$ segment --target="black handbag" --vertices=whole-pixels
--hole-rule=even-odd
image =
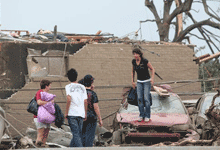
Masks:
[[[127,100],[129,104],[138,106],[137,97],[137,88],[133,89],[134,88],[131,88],[128,94],[127,99]]]
[[[27,110],[28,112],[33,114],[37,116],[38,109],[39,105],[38,105],[35,97],[33,97],[29,104],[28,103]]]
[[[131,88],[128,94],[128,95],[127,99],[128,103],[133,105],[138,106],[137,95],[137,87],[134,88],[136,89]],[[150,106],[152,106],[152,96],[150,92]]]

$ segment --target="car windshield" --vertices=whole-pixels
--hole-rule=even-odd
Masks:
[[[152,93],[152,100],[151,113],[173,113],[186,114],[186,112],[184,108],[184,105],[181,103],[181,99],[175,95],[173,94],[172,94],[168,97],[161,97],[157,94],[156,93]],[[129,104],[127,109],[121,109],[121,113],[139,112],[138,106],[133,105]]]
[[[201,108],[202,108],[201,111],[201,113],[205,114],[205,112],[208,108],[209,109],[210,106],[214,95],[208,95],[206,96]],[[215,100],[215,104],[219,104],[220,102],[220,97],[217,97]]]

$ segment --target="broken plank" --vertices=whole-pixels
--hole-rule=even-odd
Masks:
[[[159,96],[164,97],[169,97],[169,95],[168,91],[160,87],[154,86],[153,87],[154,89]]]
[[[220,56],[220,52],[217,53],[203,59],[199,60],[199,64],[201,64],[203,62],[207,62],[212,59],[215,58],[219,57]]]

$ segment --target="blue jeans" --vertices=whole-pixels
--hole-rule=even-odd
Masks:
[[[95,137],[95,133],[97,124],[97,119],[91,119],[87,118],[87,120],[83,122],[82,136],[83,138],[82,137],[83,146],[86,147],[91,147],[93,146],[93,142]]]
[[[72,136],[73,136],[71,141],[70,143],[70,147],[83,147],[82,140],[82,131],[83,123],[83,119],[82,117],[74,116],[69,116],[67,117],[68,121],[72,134]]]
[[[150,96],[151,82],[146,82],[140,83],[142,82],[137,82],[137,90],[138,104],[140,115],[140,117],[146,118],[150,118],[150,112],[151,114],[150,105]]]

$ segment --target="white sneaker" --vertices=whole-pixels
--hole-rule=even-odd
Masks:
[[[141,122],[143,119],[143,117],[139,117],[138,122]]]
[[[151,120],[149,118],[145,118],[144,120],[145,122],[149,122]]]

